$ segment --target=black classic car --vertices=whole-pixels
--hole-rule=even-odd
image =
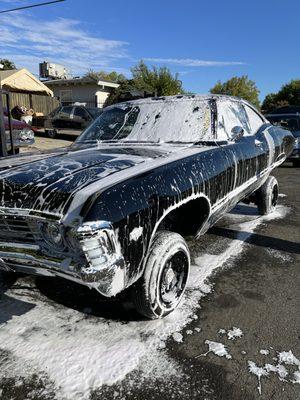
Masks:
[[[44,123],[45,133],[51,138],[55,138],[59,134],[68,134],[72,135],[77,136],[82,133],[82,131],[90,125],[90,123],[100,115],[102,111],[102,109],[94,107],[88,107],[76,105],[70,105],[66,106],[61,106],[56,109],[45,119]]]
[[[239,201],[254,202],[260,214],[270,213],[277,204],[278,183],[269,173],[285,160],[293,149],[294,139],[289,131],[272,125],[246,101],[224,96],[202,96],[191,95],[139,100],[121,103],[107,108],[71,147],[36,155],[14,157],[0,161],[0,268],[6,271],[62,277],[98,290],[103,296],[112,297],[130,286],[137,311],[149,318],[164,317],[178,305],[186,287],[190,264],[190,255],[184,235],[203,235],[222,215],[234,207]]]

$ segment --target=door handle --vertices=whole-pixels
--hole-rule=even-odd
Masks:
[[[260,147],[260,149],[263,145],[263,142],[257,139],[255,139],[255,145],[256,147]]]

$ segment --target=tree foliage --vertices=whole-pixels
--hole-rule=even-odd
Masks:
[[[156,96],[163,96],[174,95],[183,93],[182,82],[178,78],[178,74],[173,75],[170,70],[166,67],[154,67],[150,68],[141,60],[138,64],[131,69],[133,80],[135,87],[139,90],[145,91],[152,92],[156,94]]]
[[[182,82],[178,79],[178,74],[173,75],[167,67],[154,67],[150,68],[142,61],[141,61],[131,69],[132,75],[132,79],[126,79],[120,82],[119,88],[113,90],[106,102],[105,105],[109,105],[128,100],[148,96],[163,96],[174,95],[184,93],[182,86]]]
[[[271,93],[266,96],[262,104],[262,111],[269,112],[279,107],[286,106],[291,106],[300,105],[300,80],[291,80],[290,82],[282,86],[280,90],[276,93]]]
[[[86,74],[85,77],[88,77],[96,81],[101,80],[116,82],[120,83],[125,81],[126,79],[126,77],[122,74],[117,73],[119,72],[114,71],[108,72],[102,71],[102,70],[97,72],[93,70],[89,70]]]
[[[16,67],[14,63],[14,62],[11,61],[7,59],[0,59],[0,65],[1,63],[4,67],[3,66],[2,70],[7,70],[16,69]]]
[[[215,94],[222,94],[234,96],[242,98],[248,101],[257,107],[259,107],[259,91],[254,81],[249,79],[247,75],[239,77],[234,77],[224,82],[218,81],[216,85],[212,89],[211,87],[210,93]]]

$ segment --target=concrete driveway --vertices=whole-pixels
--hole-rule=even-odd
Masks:
[[[163,399],[250,400],[254,399],[291,400],[300,399],[300,262],[299,171],[286,165],[274,171],[280,182],[280,204],[276,212],[268,217],[259,217],[253,207],[239,205],[198,241],[188,239],[194,261],[188,291],[180,308],[162,321],[144,321],[135,313],[127,296],[111,301],[100,298],[97,294],[79,286],[56,279],[22,277],[16,280],[1,276],[0,325],[0,400],[94,399]]]

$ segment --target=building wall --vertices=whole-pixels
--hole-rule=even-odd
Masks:
[[[99,85],[87,84],[79,85],[51,85],[51,89],[54,91],[54,96],[59,98],[59,99],[63,104],[79,102],[82,103],[86,103],[87,106],[96,107],[94,106],[101,108],[109,94],[109,88],[99,89]]]

